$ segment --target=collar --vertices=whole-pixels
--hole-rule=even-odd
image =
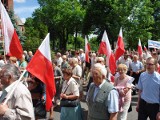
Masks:
[[[99,86],[94,85],[97,86],[95,87],[101,88],[106,81],[104,78],[102,82]]]
[[[4,90],[8,92],[12,90],[17,82],[18,82],[18,80],[14,82],[10,85],[4,89]]]
[[[72,80],[73,80],[75,79],[71,77],[66,83],[68,86]]]

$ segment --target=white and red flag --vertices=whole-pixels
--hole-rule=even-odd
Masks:
[[[116,64],[114,54],[112,52],[108,37],[106,31],[104,31],[104,32],[101,43],[100,44],[98,52],[99,54],[103,54],[106,55],[106,64],[110,69],[111,73],[114,74],[116,70]]]
[[[32,74],[41,80],[46,86],[46,109],[47,111],[50,110],[50,109],[52,105],[52,100],[56,92],[54,77],[54,74],[51,60],[50,43],[49,32],[44,40],[32,58],[28,65],[26,69]]]
[[[90,63],[89,56],[90,49],[90,45],[89,45],[86,35],[85,38],[85,61],[89,63]]]
[[[20,59],[21,57],[22,59],[23,50],[19,39],[15,29],[14,28],[14,27],[8,14],[1,1],[0,2],[0,10],[1,18],[2,32],[4,39],[4,44],[5,44],[4,48],[6,55],[13,56],[14,56]]]
[[[143,52],[140,39],[139,38],[138,47],[138,52],[139,56],[142,56],[142,52]]]
[[[123,39],[122,28],[120,28],[120,30],[117,42],[116,46],[115,55],[115,59],[116,61],[120,58],[118,57],[121,57],[124,53],[125,52]]]
[[[147,51],[147,49],[145,45],[144,46],[144,51]]]

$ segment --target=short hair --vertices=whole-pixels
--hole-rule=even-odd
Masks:
[[[73,64],[77,64],[78,62],[78,58],[75,57],[73,58],[72,59]]]
[[[73,72],[72,74],[72,69],[70,68],[66,68],[62,70],[63,75],[64,74],[68,74],[66,75],[72,76]]]
[[[104,58],[102,57],[97,57],[96,60],[96,62],[104,62]]]
[[[66,59],[65,60],[68,58],[66,57],[68,56],[64,55],[63,54],[62,59]]]
[[[153,59],[154,61],[155,66],[157,64],[157,60],[152,57],[149,57],[149,59],[148,57],[146,61],[151,60]]]
[[[103,65],[99,63],[95,63],[93,67],[93,69],[99,69],[102,75],[104,75],[106,78],[107,72],[107,71],[105,67],[104,65],[103,67]]]
[[[117,68],[119,70],[125,70],[125,73],[127,73],[128,69],[126,65],[124,64],[119,64]]]
[[[4,71],[4,75],[7,76],[12,76],[14,81],[18,80],[21,74],[20,70],[17,68],[19,67],[17,67],[13,64],[7,64],[3,66],[2,69]]]
[[[10,57],[9,60],[15,63],[17,62],[17,58],[15,57]]]

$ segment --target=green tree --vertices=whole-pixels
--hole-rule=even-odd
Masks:
[[[125,41],[126,41],[128,46],[135,47],[138,42],[138,38],[139,38],[146,42],[150,37],[151,39],[151,34],[150,30],[153,28],[150,26],[154,23],[152,15],[153,11],[150,4],[150,0],[101,0],[97,0],[88,3],[86,13],[84,20],[83,33],[88,35],[90,31],[95,31],[93,30],[97,29],[97,34],[99,35],[98,39],[99,43],[102,37],[103,31],[106,30],[110,41],[112,45],[112,47],[114,46],[114,42],[118,40],[117,39],[120,27],[124,28],[123,29],[123,33]]]

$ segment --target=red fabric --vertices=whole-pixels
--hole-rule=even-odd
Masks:
[[[90,46],[87,39],[85,37],[85,61],[89,63],[90,63],[90,62],[89,58]]]
[[[138,52],[139,56],[142,56],[142,50],[141,41],[139,39],[138,48]]]
[[[103,54],[106,55],[107,54],[106,43],[107,42],[101,42],[99,48],[98,52],[99,54]]]
[[[13,56],[14,56],[20,59],[21,57],[22,59],[23,51],[23,50],[19,39],[15,29],[14,28],[14,27],[8,14],[8,13],[1,2],[0,3],[1,12],[0,10],[1,17],[1,21],[2,33],[4,37],[5,47],[4,45],[6,55]]]
[[[52,105],[52,100],[56,92],[54,77],[53,69],[51,61],[50,61],[38,50],[37,50],[34,56],[33,56],[26,69],[32,74],[41,80],[46,86],[46,110],[49,111]]]
[[[144,45],[144,51],[147,51],[147,49]]]
[[[14,56],[20,59],[21,58],[22,58],[23,51],[19,38],[18,40],[18,36],[15,29],[14,32],[10,45],[10,51],[9,55],[12,56]]]
[[[109,59],[109,67],[112,74],[114,75],[116,70],[116,63],[115,58],[113,53],[111,53],[111,55]]]
[[[119,58],[120,57],[124,54],[125,50],[124,48],[124,44],[122,36],[118,36],[117,45],[117,47],[115,48],[117,48],[115,52],[115,60],[117,61]]]
[[[112,74],[110,78],[112,83],[114,83],[114,80],[115,78]]]
[[[114,55],[112,52],[108,38],[106,31],[104,31],[104,32],[101,43],[100,44],[98,52],[99,54],[103,54],[106,55],[106,65],[109,66],[110,70],[112,74],[115,74],[116,68],[115,56]]]

